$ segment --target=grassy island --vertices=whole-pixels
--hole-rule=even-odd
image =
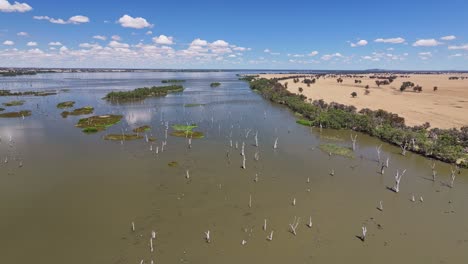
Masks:
[[[121,141],[125,141],[141,139],[143,138],[142,136],[135,134],[107,134],[109,135],[105,135],[104,138],[106,140]]]
[[[70,108],[74,106],[75,102],[73,101],[65,101],[67,102],[62,102],[58,104],[57,103],[57,108],[62,109],[66,108]]]
[[[133,130],[134,133],[142,133],[150,130],[151,128],[150,126],[146,125],[145,126],[141,126],[134,129]]]
[[[15,112],[10,112],[2,113],[0,114],[0,118],[14,118],[30,116],[33,113],[29,110],[21,110],[23,111]]]
[[[91,114],[94,112],[94,108],[90,106],[84,106],[86,107],[74,109],[73,111],[69,112],[70,111],[65,111],[61,113],[62,117],[65,118],[69,116],[70,115],[74,116],[83,115]]]
[[[222,84],[218,82],[214,82],[210,84],[211,85],[209,86],[215,88],[213,87],[218,87]]]
[[[25,102],[24,100],[20,100],[18,101],[12,101],[4,103],[3,104],[3,105],[8,107],[13,106],[20,106],[24,104]]]
[[[405,125],[405,120],[396,114],[390,113],[383,110],[377,110],[363,109],[359,111],[353,106],[349,106],[333,102],[328,104],[321,100],[307,102],[305,96],[296,94],[290,92],[276,79],[255,78],[255,77],[246,76],[241,79],[249,82],[251,89],[257,92],[270,101],[288,106],[293,111],[301,114],[304,118],[296,122],[302,125],[338,129],[350,129],[371,135],[391,144],[399,146],[403,149],[446,162],[456,164],[463,167],[468,167],[468,125],[459,129],[447,129],[431,128],[429,123],[419,126],[410,127]]]
[[[87,118],[83,118],[79,120],[77,124],[74,126],[81,128],[83,128],[83,132],[88,133],[90,133],[102,131],[113,125],[118,124],[116,123],[120,122],[123,117],[122,115],[102,115],[100,116],[92,116]]]
[[[165,96],[169,93],[180,92],[184,90],[183,86],[179,85],[172,85],[168,86],[158,86],[139,88],[135,89],[131,91],[122,91],[112,92],[108,93],[104,99],[115,102],[121,102],[138,100],[142,100],[148,97]]]
[[[185,82],[185,80],[171,79],[166,79],[168,80],[163,80],[160,82],[165,83],[181,83]]]
[[[9,90],[0,90],[0,96],[43,96],[56,95],[57,93],[53,91],[34,91],[16,92],[12,92]]]

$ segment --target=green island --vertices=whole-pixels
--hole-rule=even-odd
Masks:
[[[109,134],[104,136],[104,140],[121,141],[125,141],[141,139],[144,137],[136,134]]]
[[[354,153],[353,153],[352,149],[334,144],[322,144],[321,146],[320,144],[320,149],[325,152],[329,154],[343,156],[343,157],[352,158],[354,157]]]
[[[110,92],[103,98],[109,101],[118,102],[132,101],[137,100],[141,100],[150,97],[165,96],[169,93],[181,92],[185,89],[180,85],[171,85],[169,86],[158,86],[139,88],[135,89],[131,91],[122,91]]]
[[[61,115],[63,118],[67,118],[70,115],[74,116],[83,115],[91,114],[94,112],[94,108],[90,106],[86,106],[84,107],[75,109],[72,111],[71,112],[67,111],[62,112]]]
[[[193,103],[191,104],[184,104],[184,107],[196,107],[203,106],[206,104],[199,104]]]
[[[66,108],[70,108],[74,106],[75,102],[73,101],[65,101],[67,102],[62,102],[58,104],[57,103],[57,108],[62,109]]]
[[[166,79],[168,80],[163,80],[160,82],[165,83],[181,83],[185,82],[185,80],[171,79]]]
[[[12,92],[9,90],[0,90],[0,96],[43,96],[56,95],[57,93],[53,91],[34,91],[16,92]]]
[[[21,110],[23,111],[15,112],[10,112],[2,113],[0,114],[0,118],[15,118],[22,117],[31,116],[32,112],[29,110]]]
[[[447,129],[431,128],[429,123],[419,126],[410,127],[405,125],[405,120],[396,114],[390,113],[383,110],[377,110],[363,109],[359,111],[353,106],[348,106],[333,102],[328,104],[321,100],[317,100],[309,102],[306,101],[306,96],[294,94],[290,92],[276,79],[257,78],[254,76],[244,76],[239,79],[249,82],[250,88],[272,102],[288,106],[292,111],[300,113],[304,118],[296,122],[303,125],[336,129],[348,129],[364,133],[378,138],[391,144],[396,145],[418,154],[449,163],[456,164],[462,167],[468,167],[468,125],[459,129]]]
[[[215,88],[213,87],[218,87],[222,84],[218,82],[214,82],[210,84],[211,85],[209,86]]]
[[[200,139],[204,137],[204,135],[202,132],[194,131],[193,130],[193,129],[199,127],[195,124],[190,124],[192,125],[173,125],[172,127],[174,131],[169,135],[177,137],[193,138],[196,139]]]
[[[142,133],[150,130],[151,128],[150,126],[146,125],[142,126],[141,126],[134,129],[133,130],[134,133]]]
[[[5,108],[1,108],[0,106],[0,112],[5,110]]]
[[[19,100],[17,101],[12,101],[4,103],[3,104],[3,105],[8,107],[13,106],[20,106],[24,104],[26,102],[23,100]]]
[[[109,127],[116,124],[116,123],[120,122],[123,117],[122,115],[103,115],[99,116],[92,116],[87,118],[83,118],[79,120],[77,124],[75,126],[83,129],[82,131],[86,133],[93,133],[105,130]]]

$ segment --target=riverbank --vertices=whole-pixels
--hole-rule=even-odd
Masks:
[[[468,74],[457,73],[455,74],[342,74],[338,75],[330,74],[318,76],[312,75],[296,78],[290,74],[262,74],[259,78],[276,79],[292,93],[301,94],[313,100],[321,99],[328,103],[335,102],[356,107],[358,111],[365,108],[373,110],[382,109],[399,115],[405,118],[405,124],[409,126],[421,125],[426,122],[430,123],[431,127],[446,129],[468,126]],[[422,88],[421,92],[413,90],[414,87],[409,87],[402,93],[400,89],[404,82],[411,83]],[[303,81],[316,79],[314,83],[307,84]],[[357,93],[355,97],[350,96],[353,92]]]
[[[278,78],[269,79],[258,77],[246,77],[242,79],[249,82],[250,87],[272,102],[286,105],[292,110],[303,117],[297,122],[304,125],[337,129],[349,129],[365,133],[402,148],[402,154],[411,151],[427,157],[436,159],[463,167],[468,167],[468,127],[448,129],[430,128],[428,123],[418,126],[407,126],[403,117],[383,110],[374,110],[367,108],[359,110],[355,107],[334,102],[328,103],[322,100],[309,99],[304,95],[290,92]]]

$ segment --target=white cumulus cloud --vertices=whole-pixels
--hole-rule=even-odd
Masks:
[[[444,36],[439,39],[447,41],[455,40],[456,38],[456,36],[452,35],[447,35],[449,36]]]
[[[320,53],[317,51],[313,51],[307,55],[310,56],[312,57],[317,55]]]
[[[48,16],[33,16],[33,19],[40,20],[46,20],[50,22],[50,23],[59,24],[74,24],[79,25],[77,24],[87,23],[90,21],[88,17],[80,15],[70,17],[68,20],[66,20],[59,18],[52,18]]]
[[[400,44],[405,42],[405,39],[400,37],[395,37],[397,38],[385,38],[387,39],[381,38],[375,39],[374,42],[381,43],[387,43],[396,44]]]
[[[351,48],[352,47],[356,47],[365,46],[369,43],[365,40],[359,40],[358,42],[354,43],[350,43]]]
[[[451,50],[468,50],[468,44],[463,44],[465,45],[455,46],[449,46],[448,49]]]
[[[170,45],[174,44],[173,39],[173,37],[169,37],[165,35],[159,35],[161,36],[157,36],[152,39],[154,43],[164,45]]]
[[[32,10],[32,7],[26,3],[20,3],[15,1],[12,5],[8,0],[0,0],[0,11],[9,13],[10,12],[21,12],[19,13],[27,12]]]
[[[26,32],[18,32],[17,35],[18,36],[26,37],[30,35]]]
[[[121,24],[122,27],[140,29],[150,27],[152,27],[152,25],[145,19],[141,17],[132,17],[126,14],[125,13],[118,21],[118,23]]]
[[[27,46],[31,47],[39,45],[36,43],[38,42],[29,42],[28,41]]]
[[[413,43],[413,46],[417,47],[421,46],[422,47],[429,47],[441,45],[442,43],[434,39],[421,39]]]
[[[92,37],[95,39],[101,40],[104,41],[108,38],[105,36],[100,35],[96,35]]]
[[[3,45],[9,46],[13,46],[15,43],[14,42],[10,40],[7,40],[3,42]]]
[[[62,46],[62,43],[60,42],[49,42],[49,44],[47,45],[52,46]]]

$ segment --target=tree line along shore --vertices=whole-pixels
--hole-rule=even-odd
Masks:
[[[277,78],[269,79],[256,76],[244,76],[240,78],[248,82],[251,89],[257,92],[270,101],[288,106],[293,111],[301,115],[301,119],[297,120],[297,123],[312,127],[319,127],[335,129],[348,129],[364,133],[394,145],[400,146],[403,154],[409,151],[431,158],[454,164],[461,167],[468,167],[468,126],[458,128],[447,129],[431,128],[429,123],[417,126],[406,126],[404,117],[382,110],[373,110],[365,108],[358,111],[356,107],[333,102],[327,103],[322,100],[306,101],[307,97],[302,94],[296,94],[289,91]]]

